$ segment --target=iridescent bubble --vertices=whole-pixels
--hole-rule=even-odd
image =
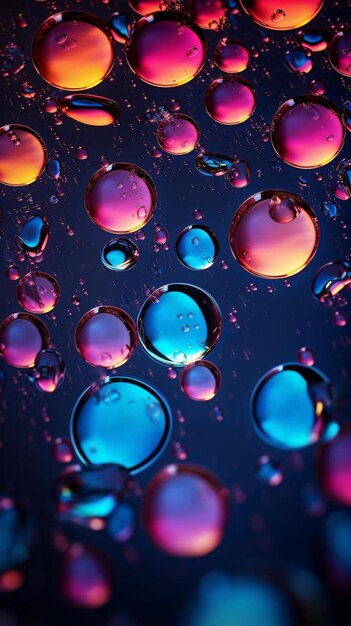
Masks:
[[[191,225],[182,230],[176,241],[175,247],[177,256],[180,262],[188,268],[194,270],[203,270],[207,269],[213,265],[218,257],[219,251],[219,242],[217,236],[211,229],[206,226],[201,225]]]
[[[135,527],[135,517],[133,509],[127,504],[122,502],[118,504],[114,511],[109,518],[107,528],[108,533],[111,538],[118,543],[125,543],[133,536]]]
[[[132,355],[137,345],[137,334],[135,324],[133,320],[126,312],[119,308],[111,306],[100,306],[92,309],[83,315],[76,328],[75,333],[75,342],[77,350],[84,360],[91,365],[98,366],[110,369],[123,365]]]
[[[299,50],[288,50],[284,55],[284,63],[288,70],[292,72],[292,73],[303,74],[309,73],[312,69],[313,65],[312,60],[310,56],[310,52],[307,52]]]
[[[141,471],[154,462],[163,451],[168,442],[172,424],[172,416],[168,405],[159,392],[149,385],[135,378],[109,376],[100,386],[93,385],[86,390],[77,401],[72,414],[71,429],[73,443],[80,459],[87,464],[96,465],[113,463],[124,467],[133,474]]]
[[[54,180],[58,180],[60,178],[61,174],[61,167],[60,162],[56,159],[49,159],[46,164],[45,170],[47,175]]]
[[[280,464],[276,461],[269,455],[263,455],[258,461],[256,468],[256,475],[259,480],[264,483],[274,487],[279,485],[283,482],[284,476]]]
[[[114,40],[107,26],[98,18],[88,12],[64,11],[47,18],[41,25],[35,35],[32,47],[32,57],[35,69],[45,81],[57,88],[67,90],[83,90],[91,88],[103,81],[110,71],[114,60]]]
[[[34,257],[42,253],[45,249],[49,239],[50,231],[49,223],[45,217],[40,215],[35,215],[26,220],[26,221],[19,229],[16,238],[19,247],[31,257]]]
[[[346,506],[351,506],[351,431],[349,425],[343,425],[340,430],[339,434],[330,441],[326,443],[319,449],[317,457],[317,470],[320,482],[325,493],[332,499]]]
[[[312,286],[312,293],[317,300],[325,304],[330,304],[335,296],[344,288],[351,283],[351,266],[346,260],[327,263],[319,268],[313,279]]]
[[[55,349],[44,349],[37,355],[32,376],[33,381],[38,390],[48,393],[54,393],[62,383],[64,378],[66,369],[65,364],[60,354]]]
[[[307,95],[288,100],[278,109],[273,119],[271,127],[271,140],[274,148],[282,160],[295,167],[307,169],[319,167],[328,163],[335,158],[343,146],[345,135],[345,130],[342,123],[341,115],[336,107],[327,99],[317,96]]]
[[[222,176],[229,173],[235,162],[236,159],[215,153],[205,152],[198,155],[195,160],[195,166],[203,175],[208,176]]]
[[[188,5],[189,14],[194,22],[203,29],[215,30],[219,30],[223,23],[225,23],[227,10],[225,2],[221,0],[189,0]]]
[[[330,381],[320,372],[314,368],[292,363],[278,366],[267,372],[257,384],[252,394],[251,403],[251,414],[256,431],[262,439],[274,447],[285,449],[299,449],[313,444],[320,440],[324,433],[327,425],[331,421],[333,405],[333,395]]]
[[[329,220],[331,220],[335,221],[338,215],[338,210],[334,203],[329,202],[325,202],[323,205],[323,213],[325,217]]]
[[[153,13],[157,12],[161,10],[161,0],[128,0],[130,7],[136,12],[144,16]]]
[[[245,187],[249,184],[251,175],[250,166],[248,162],[244,160],[240,160],[235,162],[229,172],[229,176],[228,177],[231,184],[234,188],[238,188],[240,189]]]
[[[111,578],[110,569],[103,556],[94,549],[80,544],[72,544],[64,554],[61,562],[59,586],[62,596],[69,602],[77,606],[87,609],[92,609],[100,607],[106,604],[112,595]]]
[[[54,439],[51,446],[52,454],[53,458],[57,461],[61,463],[68,463],[73,460],[74,452],[73,447],[69,438],[59,437]]]
[[[182,366],[201,359],[213,349],[219,339],[221,328],[221,315],[217,303],[208,293],[198,287],[187,284],[175,283],[162,286],[153,292],[147,299],[140,309],[137,325],[140,342],[149,356],[162,363],[168,365]]]
[[[18,503],[11,498],[2,494],[0,498],[0,574],[22,566],[26,561],[29,555],[33,537],[33,529],[31,520],[26,510]]]
[[[40,136],[33,130],[26,126],[18,124],[10,124],[5,126],[0,127],[0,183],[11,186],[22,186],[30,184],[37,180],[41,175],[44,169],[47,156],[46,146]]]
[[[328,38],[325,32],[321,30],[316,30],[312,29],[310,30],[299,31],[296,36],[296,40],[299,45],[313,52],[320,52],[326,49],[328,45]]]
[[[219,391],[221,384],[221,375],[219,370],[213,363],[203,360],[188,365],[182,370],[181,379],[181,389],[189,399],[201,402],[211,400]]]
[[[137,231],[146,225],[153,215],[157,202],[157,193],[155,185],[149,175],[143,170],[135,165],[124,163],[114,163],[97,171],[90,180],[85,193],[85,205],[89,215],[93,222],[102,229],[108,232],[122,234],[126,234]]]
[[[316,356],[314,350],[311,348],[307,347],[303,347],[298,351],[297,358],[299,362],[299,363],[305,366],[312,366],[314,365],[316,360]]]
[[[49,333],[46,327],[41,320],[30,314],[24,313],[14,313],[5,319],[0,326],[0,356],[9,364],[18,368],[33,368],[38,354],[45,346],[49,339]]]
[[[101,259],[104,265],[109,269],[115,271],[125,271],[133,268],[139,259],[140,255],[139,249],[135,243],[131,240],[127,239],[118,238],[109,241],[102,250]]]
[[[198,557],[212,552],[222,541],[228,517],[228,492],[218,479],[206,469],[198,466],[185,464],[183,465],[170,465],[164,468],[151,480],[144,495],[143,510],[144,525],[150,538],[159,549],[174,556],[185,557]]]
[[[152,85],[162,87],[175,87],[186,83],[193,79],[199,72],[204,64],[207,48],[206,41],[200,29],[186,17],[179,13],[165,11],[149,15],[139,20],[131,38],[127,43],[126,54],[128,63],[133,72],[143,81]]]
[[[60,287],[56,279],[47,273],[34,271],[26,274],[19,280],[17,287],[17,298],[20,305],[28,312],[36,314],[43,314],[53,310],[59,301],[60,293]]]
[[[351,76],[351,30],[347,30],[345,31],[341,31],[336,34],[332,40],[329,47],[329,59],[333,67],[341,74],[345,76]]]
[[[239,208],[232,221],[230,229],[230,245],[232,253],[243,268],[255,275],[267,278],[281,278],[295,274],[305,268],[312,259],[317,251],[319,240],[319,227],[317,219],[313,211],[305,201],[289,192],[277,190],[269,190],[249,197]]]
[[[117,121],[120,115],[120,111],[116,102],[108,98],[91,94],[83,94],[79,95],[72,95],[66,96],[60,100],[60,110],[66,115],[76,121],[92,126],[104,126],[112,124]]]
[[[114,39],[117,43],[124,44],[130,37],[133,31],[134,27],[136,21],[134,16],[128,11],[122,11],[120,12],[116,12],[111,15],[106,22],[110,29],[112,35]]]
[[[327,88],[325,82],[320,80],[312,80],[309,85],[309,91],[312,95],[321,96],[325,95]]]
[[[234,39],[223,38],[218,43],[214,53],[214,61],[221,71],[228,73],[236,74],[243,71],[248,67],[250,60],[250,52],[246,45],[241,42]]]
[[[173,155],[182,155],[187,154],[196,148],[200,137],[200,129],[194,120],[187,115],[179,114],[174,114],[165,117],[158,126],[156,133],[157,140],[161,148],[166,152]]]
[[[211,83],[205,94],[205,105],[207,112],[213,120],[222,124],[231,125],[239,124],[245,121],[251,116],[255,109],[256,105],[256,94],[254,89],[250,83],[240,76],[227,76],[218,78]]]
[[[275,30],[288,30],[300,27],[311,21],[317,14],[323,6],[324,0],[281,0],[278,4],[276,0],[240,0],[243,8],[254,21],[264,27]]]

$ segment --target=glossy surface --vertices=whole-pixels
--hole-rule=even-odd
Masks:
[[[26,126],[18,124],[9,124],[0,128],[0,182],[6,185],[15,186],[27,185],[32,183],[40,177],[44,169],[47,156],[46,146],[40,136],[33,130]]]
[[[42,314],[47,313],[53,309],[58,303],[60,296],[60,288],[58,283],[54,277],[44,272],[29,272],[20,279],[17,286],[17,298],[20,305],[28,312],[36,314]]]
[[[173,155],[182,155],[187,154],[196,148],[200,137],[200,130],[196,122],[188,116],[181,114],[175,114],[167,117],[159,124],[156,133],[157,140],[161,148],[166,152]]]
[[[2,323],[0,327],[0,355],[8,364],[18,368],[29,368],[34,366],[37,355],[45,346],[49,338],[49,334],[45,325],[37,318],[33,315],[25,313],[15,313],[6,318]]]
[[[102,251],[101,258],[104,265],[109,269],[115,271],[125,271],[133,268],[139,259],[140,253],[136,244],[131,240],[118,238],[111,240],[105,245]]]
[[[348,30],[338,32],[331,42],[329,48],[329,58],[332,65],[340,74],[349,77],[351,76],[351,31]]]
[[[324,0],[282,0],[277,4],[276,0],[240,0],[243,8],[255,22],[267,28],[275,30],[288,30],[300,27],[311,21],[317,14],[323,6]]]
[[[112,100],[104,97],[91,94],[83,94],[79,95],[72,95],[66,96],[60,100],[60,109],[65,115],[78,122],[92,126],[104,126],[112,124],[119,118],[120,112],[117,104]]]
[[[190,269],[199,271],[207,269],[213,265],[218,257],[219,251],[219,242],[215,233],[208,227],[201,225],[192,225],[185,228],[179,235],[176,241],[175,247],[177,256],[180,262],[186,267]]]
[[[221,385],[221,375],[219,370],[214,364],[207,361],[198,361],[187,366],[182,370],[181,377],[181,389],[189,399],[200,402],[204,401],[208,401],[215,397],[219,390]]]
[[[235,74],[244,71],[248,67],[250,60],[250,53],[248,48],[240,41],[233,39],[223,38],[218,43],[214,53],[214,61],[221,71]]]
[[[205,96],[205,106],[208,113],[213,120],[222,124],[231,125],[239,124],[245,122],[252,114],[256,106],[256,96],[255,91],[249,82],[238,76],[234,77],[228,76],[219,78],[213,81],[207,90]]]

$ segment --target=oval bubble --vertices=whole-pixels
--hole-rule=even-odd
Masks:
[[[137,345],[137,334],[135,324],[133,320],[126,312],[119,308],[111,306],[100,306],[92,309],[83,315],[78,324],[75,331],[75,342],[77,350],[84,360],[92,366],[98,366],[110,369],[123,365],[132,355]]]
[[[324,0],[280,0],[277,4],[276,0],[240,0],[242,6],[245,12],[257,23],[267,28],[275,30],[288,30],[300,27],[311,21],[318,13],[323,6]]]
[[[175,247],[177,256],[180,262],[186,267],[193,270],[205,270],[212,266],[218,257],[219,251],[219,242],[217,236],[211,229],[206,226],[198,225],[190,225],[181,231],[176,241]]]
[[[345,129],[342,122],[342,117],[338,109],[329,101],[321,96],[305,95],[286,101],[277,111],[272,121],[271,130],[271,140],[273,147],[282,160],[292,166],[305,169],[317,168],[327,164],[335,158],[343,146],[345,135]]]
[[[43,253],[49,240],[50,230],[50,226],[45,216],[36,215],[29,218],[19,229],[17,233],[16,238],[19,247],[31,257],[34,257]]]
[[[233,255],[243,268],[255,275],[266,278],[281,278],[293,275],[305,268],[315,255],[319,242],[319,227],[316,215],[306,202],[296,195],[286,191],[276,190],[270,190],[252,195],[240,206],[233,219],[230,228],[230,246]]]
[[[213,363],[203,360],[188,365],[182,370],[180,383],[182,390],[189,399],[196,401],[210,401],[218,392],[221,385],[221,375],[219,370]]]
[[[239,41],[234,39],[223,38],[218,43],[214,53],[214,59],[215,63],[219,68],[223,72],[236,74],[243,71],[248,67],[250,60],[250,52],[246,45]]]
[[[20,305],[28,312],[36,314],[43,314],[53,310],[59,301],[60,293],[60,287],[56,279],[47,273],[34,271],[26,274],[19,280],[17,287],[17,298]]]
[[[328,35],[322,30],[308,29],[310,30],[299,31],[296,36],[296,40],[298,44],[302,47],[307,49],[313,52],[320,52],[326,49],[328,45]]]
[[[88,12],[64,11],[47,18],[41,25],[35,35],[32,47],[32,57],[35,69],[44,80],[58,89],[79,91],[91,88],[103,81],[110,71],[114,60],[114,39],[104,22]]]
[[[106,378],[100,386],[93,384],[79,398],[73,410],[71,422],[72,440],[79,458],[85,463],[95,465],[114,463],[122,466],[132,473],[138,473],[154,462],[163,451],[168,442],[172,424],[172,416],[168,404],[158,391],[146,383],[135,378],[111,376]]]
[[[317,300],[325,304],[332,304],[334,297],[344,288],[351,283],[351,265],[345,260],[326,263],[320,267],[313,278],[312,287],[312,293]]]
[[[140,342],[147,354],[156,360],[167,365],[183,366],[202,358],[212,350],[219,339],[221,328],[221,316],[219,308],[214,299],[206,292],[198,287],[187,284],[175,283],[162,286],[154,291],[147,299],[140,309],[137,323]]]
[[[156,188],[150,176],[138,166],[126,163],[114,163],[97,171],[90,180],[85,193],[85,206],[90,217],[95,224],[105,231],[118,234],[126,234],[137,231],[147,224],[154,212],[157,202],[157,193]]]
[[[0,326],[0,355],[8,364],[18,368],[33,368],[37,355],[45,346],[49,339],[49,333],[44,323],[33,315],[25,313],[14,313],[5,319]]]
[[[187,154],[195,149],[199,141],[200,135],[200,129],[194,120],[187,115],[179,114],[174,114],[165,117],[158,126],[156,133],[157,140],[161,148],[166,152],[173,155],[183,155]]]
[[[226,3],[222,0],[189,0],[188,4],[188,8],[191,19],[201,28],[211,30],[218,30],[226,23],[226,14],[227,10]]]
[[[338,32],[331,41],[328,52],[329,52],[329,59],[333,67],[341,74],[348,77],[351,77],[351,30],[347,30]]]
[[[60,110],[67,116],[76,121],[92,126],[104,126],[112,124],[119,118],[120,112],[117,103],[110,99],[105,97],[88,94],[83,94],[79,95],[72,95],[66,96],[60,100]]]
[[[144,495],[143,508],[143,517],[146,530],[150,538],[157,547],[168,554],[180,557],[198,557],[212,552],[221,542],[223,538],[228,516],[228,492],[218,479],[206,469],[198,466],[182,464],[165,466],[150,482]]]
[[[206,41],[200,29],[187,18],[179,13],[165,11],[155,13],[139,20],[131,38],[126,45],[126,55],[129,66],[138,77],[145,82],[158,87],[175,87],[186,83],[193,79],[201,70],[205,60],[207,47]]]
[[[254,425],[259,436],[273,447],[292,450],[302,448],[313,444],[320,440],[332,418],[333,402],[333,394],[330,381],[320,372],[315,368],[292,363],[278,366],[267,372],[256,385],[251,398],[251,414]]]
[[[64,379],[66,369],[65,364],[60,354],[55,349],[43,349],[37,356],[35,362],[32,379],[37,389],[44,392],[49,393],[55,392],[62,383]]]
[[[31,184],[39,178],[44,170],[47,157],[47,152],[45,144],[39,135],[33,130],[26,126],[18,124],[10,124],[5,126],[0,127],[0,183],[11,186],[19,186]]]
[[[123,239],[119,238],[120,239],[113,239],[106,244],[102,250],[101,259],[104,265],[109,269],[115,271],[125,271],[130,269],[135,266],[140,256],[139,248],[137,246],[132,240]]]
[[[347,506],[351,506],[351,430],[349,425],[343,425],[340,430],[339,434],[330,441],[325,443],[319,450],[317,456],[317,471],[321,485],[325,493],[333,500]]]
[[[205,94],[205,107],[207,112],[214,121],[227,125],[236,125],[244,122],[251,116],[255,109],[256,105],[256,94],[254,89],[248,81],[239,76],[228,76],[218,78],[211,83]]]
[[[61,560],[59,576],[59,588],[61,593],[65,600],[79,607],[87,609],[93,609],[106,605],[112,594],[111,575],[110,568],[106,561],[104,556],[92,548],[77,543],[69,546],[68,550],[64,553]]]

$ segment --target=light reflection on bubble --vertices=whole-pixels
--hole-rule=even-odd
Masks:
[[[254,89],[249,82],[239,76],[227,76],[216,79],[212,82],[206,92],[205,97],[205,106],[208,113],[213,120],[222,124],[231,125],[239,124],[244,122],[251,116],[255,109],[256,105],[256,94]]]
[[[326,263],[320,267],[313,278],[312,287],[312,293],[317,300],[327,305],[332,303],[334,297],[344,288],[351,283],[351,265],[345,260]]]
[[[45,346],[49,339],[49,333],[45,325],[37,318],[31,314],[23,313],[15,313],[6,318],[2,323],[0,327],[0,356],[9,364],[18,368],[30,368],[34,366],[37,355]]]
[[[101,258],[104,265],[109,269],[115,271],[125,271],[133,268],[139,259],[140,255],[139,250],[135,243],[131,240],[124,239],[118,238],[120,239],[114,239],[108,242],[104,247],[102,251]]]
[[[219,370],[212,362],[202,360],[186,366],[182,371],[181,378],[181,386],[182,390],[189,399],[196,401],[207,401],[212,399],[219,391],[221,384],[221,375]]]
[[[192,225],[185,228],[178,236],[175,246],[177,257],[181,263],[190,269],[199,271],[208,269],[213,265],[218,257],[219,251],[219,242],[215,233],[208,227],[201,225]]]
[[[189,0],[188,5],[189,14],[194,22],[201,28],[211,30],[219,30],[222,24],[225,25],[226,11],[226,3],[221,0]]]
[[[275,30],[288,30],[300,27],[311,21],[317,14],[323,6],[324,0],[280,0],[277,4],[277,0],[240,0],[243,8],[254,21],[267,28]]]
[[[196,148],[200,137],[200,131],[198,126],[194,120],[187,115],[179,114],[173,114],[173,115],[165,117],[158,126],[156,133],[157,140],[161,148],[166,152],[173,155],[182,155],[187,154]]]
[[[351,30],[344,31],[341,31],[335,35],[329,46],[329,58],[332,65],[340,74],[349,77],[351,76]]]
[[[83,94],[79,95],[72,95],[66,96],[60,100],[60,110],[67,116],[76,121],[92,126],[104,126],[112,124],[118,119],[120,114],[118,106],[113,100],[100,96],[89,94]]]
[[[48,274],[43,272],[29,272],[20,279],[17,286],[17,298],[20,305],[28,312],[36,314],[42,314],[47,313],[53,309],[58,303],[60,295],[60,288],[58,283],[55,278]]]
[[[38,179],[44,170],[47,157],[47,152],[45,144],[39,135],[33,130],[26,126],[18,124],[12,124],[0,127],[0,183],[11,186],[18,186],[31,184]]]

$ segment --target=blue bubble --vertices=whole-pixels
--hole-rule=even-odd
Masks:
[[[117,464],[122,466],[132,473],[140,472],[155,461],[164,449],[169,439],[172,421],[171,411],[166,401],[153,387],[135,378],[112,376],[107,378],[100,386],[93,384],[80,396],[73,410],[71,421],[71,436],[76,451],[81,461],[90,465]]]
[[[346,286],[351,283],[351,266],[346,260],[325,263],[322,267],[321,266],[314,276],[312,284],[312,293],[317,300],[325,304],[331,305],[335,296]]]
[[[204,153],[197,156],[195,160],[195,166],[197,170],[206,176],[222,176],[229,173],[229,172],[235,163],[235,159],[222,155],[211,153]]]
[[[254,425],[260,437],[274,447],[285,449],[298,449],[315,443],[323,436],[332,416],[333,396],[330,381],[320,372],[314,368],[292,363],[278,366],[266,373],[258,383],[253,392],[251,402],[251,413]]]
[[[126,239],[119,238],[109,241],[102,250],[101,259],[104,265],[109,269],[115,271],[123,271],[128,270],[135,266],[138,260],[140,255],[138,247],[133,241]]]
[[[336,220],[338,213],[337,207],[333,203],[329,202],[325,202],[323,205],[323,213],[326,218],[330,220]]]
[[[183,229],[176,242],[176,253],[180,262],[188,268],[194,270],[205,270],[212,266],[218,257],[219,251],[219,242],[215,233],[206,226],[191,225]]]
[[[56,159],[52,158],[47,161],[45,169],[48,176],[54,180],[58,180],[60,178],[61,172],[60,162]]]
[[[217,303],[208,293],[201,289],[192,285],[175,283],[166,285],[153,292],[141,307],[138,318],[138,331],[141,344],[147,353],[156,360],[168,365],[182,366],[200,359],[211,351],[219,339],[221,327],[221,315]]]
[[[37,215],[29,218],[20,228],[17,233],[17,240],[19,247],[31,256],[34,256],[41,253],[46,247],[50,231],[49,223],[45,217]]]

